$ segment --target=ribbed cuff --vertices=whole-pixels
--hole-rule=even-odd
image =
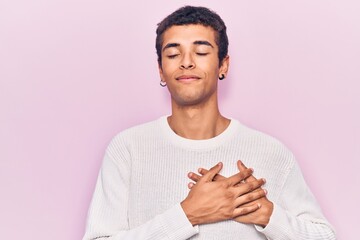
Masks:
[[[186,216],[180,204],[181,203],[179,203],[165,212],[162,216],[163,226],[165,226],[165,230],[168,237],[172,240],[182,240],[187,239],[191,237],[199,232],[198,226],[192,226],[192,225]]]
[[[291,236],[287,227],[289,225],[288,220],[289,222],[286,212],[279,206],[274,203],[274,206],[272,214],[270,218],[269,222],[265,228],[261,227],[262,226],[255,225],[256,230],[264,234],[267,238],[274,239],[286,239],[286,236]]]

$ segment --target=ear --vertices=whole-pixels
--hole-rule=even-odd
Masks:
[[[224,74],[226,76],[228,72],[230,60],[230,58],[228,54],[222,61],[222,62],[219,69],[219,75]]]
[[[164,81],[163,72],[162,68],[159,62],[158,64],[158,69],[161,81]]]

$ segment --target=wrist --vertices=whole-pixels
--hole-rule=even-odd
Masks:
[[[181,206],[185,214],[189,221],[193,226],[201,224],[200,223],[199,219],[193,214],[193,212],[191,206],[186,199],[180,203]]]
[[[263,215],[263,217],[261,221],[258,225],[264,228],[267,226],[270,221],[270,220],[273,210],[274,207],[272,202],[269,201],[269,204],[267,204],[265,212]]]

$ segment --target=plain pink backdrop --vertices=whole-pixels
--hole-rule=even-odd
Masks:
[[[160,87],[154,45],[156,24],[165,16],[179,7],[188,4],[208,6],[219,13],[227,23],[230,42],[231,67],[229,77],[220,83],[220,103],[223,114],[235,118],[252,127],[277,137],[295,153],[308,183],[323,208],[324,213],[337,230],[339,239],[347,240],[356,239],[360,197],[359,191],[360,93],[360,9],[358,1],[309,0],[237,1],[155,1],[33,0],[0,0],[0,226],[2,239],[72,240],[81,239],[84,232],[87,211],[105,148],[115,134],[126,128],[170,113],[169,97],[166,89]]]

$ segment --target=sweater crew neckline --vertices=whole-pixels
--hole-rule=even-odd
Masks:
[[[162,132],[169,141],[173,144],[180,147],[188,149],[199,150],[210,149],[218,147],[229,140],[233,137],[240,127],[240,123],[237,120],[230,118],[230,123],[224,131],[218,135],[212,138],[207,139],[199,140],[190,139],[182,137],[174,132],[171,128],[167,120],[168,116],[162,116],[159,120],[160,125]]]

